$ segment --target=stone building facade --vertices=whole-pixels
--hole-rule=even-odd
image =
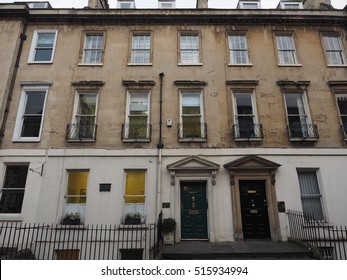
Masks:
[[[0,182],[1,188],[0,221],[11,221],[60,223],[66,214],[78,213],[83,224],[123,224],[128,213],[140,213],[142,223],[155,223],[160,212],[177,220],[176,242],[187,239],[215,242],[256,239],[286,240],[289,235],[286,209],[311,212],[321,221],[334,224],[347,224],[347,217],[341,211],[347,196],[346,182],[347,150],[346,10],[324,9],[315,6],[305,10],[305,3],[296,0],[304,9],[228,9],[208,9],[207,1],[198,1],[197,9],[109,9],[106,1],[90,1],[86,9],[37,9],[23,3],[0,4],[0,36],[2,40],[0,55],[2,63],[0,85],[2,131],[0,155]]]

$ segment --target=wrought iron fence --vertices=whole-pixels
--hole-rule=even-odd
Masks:
[[[237,140],[262,140],[263,138],[263,131],[262,124],[236,124],[238,125],[233,125],[234,139]]]
[[[69,141],[95,141],[96,139],[97,125],[95,124],[84,124],[69,123],[67,126],[66,140]]]
[[[152,126],[151,124],[129,124],[127,123],[122,125],[122,130],[121,135],[122,141],[137,142],[148,142],[151,140]]]
[[[295,141],[296,139],[305,140],[317,140],[319,137],[318,128],[316,124],[311,124],[296,122],[289,122],[291,123],[287,126],[289,135],[289,139]]]
[[[12,222],[4,222],[0,224],[0,249],[1,259],[33,259],[44,260],[67,259],[96,260],[142,259],[156,259],[159,253],[161,236],[160,228],[161,220],[161,215],[159,215],[158,222],[154,224],[130,225],[68,225],[46,224],[27,224]]]
[[[312,214],[304,213],[298,211],[288,210],[287,213],[289,224],[291,239],[299,240],[309,245],[318,249],[318,251],[323,259],[336,260],[347,260],[347,226],[335,226],[316,220]]]

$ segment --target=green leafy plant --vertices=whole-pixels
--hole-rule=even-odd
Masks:
[[[80,218],[80,213],[76,212],[74,213],[66,213],[64,217],[64,219],[75,220],[81,219]]]
[[[141,219],[141,214],[138,212],[130,212],[126,214],[125,217],[127,219]]]
[[[174,232],[176,228],[177,223],[176,223],[175,219],[171,218],[166,218],[164,219],[163,220],[161,226],[162,232],[165,233]]]

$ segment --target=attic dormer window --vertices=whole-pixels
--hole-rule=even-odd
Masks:
[[[303,9],[303,5],[301,1],[281,1],[279,4],[278,8],[281,9],[289,9],[287,10],[291,9],[292,10]]]
[[[160,9],[174,9],[175,7],[175,1],[169,0],[159,0],[158,3],[159,10]]]
[[[240,0],[237,7],[239,9],[259,9],[261,8],[260,3],[260,1],[242,1]]]
[[[117,8],[122,9],[134,9],[135,7],[135,2],[133,1],[122,1],[118,0],[117,7]]]

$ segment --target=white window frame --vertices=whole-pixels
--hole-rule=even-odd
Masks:
[[[145,141],[150,139],[150,103],[151,91],[149,90],[128,90],[127,93],[126,115],[125,125],[129,125],[130,123],[130,112],[131,98],[132,94],[146,94],[147,96],[147,129],[146,138],[140,138],[136,140],[141,141]],[[125,131],[125,139],[129,139],[129,140],[133,139],[129,134],[129,129]]]
[[[78,64],[80,65],[99,66],[103,65],[104,57],[105,33],[103,32],[91,31],[93,32],[85,32],[84,35],[82,52],[81,63]],[[86,47],[87,39],[89,36],[102,36],[102,44],[101,48],[89,49],[87,50],[92,50],[101,52],[101,55],[100,62],[92,62],[90,63],[85,61],[86,57],[86,51],[87,51]]]
[[[49,88],[48,86],[24,86],[22,90],[19,106],[13,136],[13,142],[40,142],[41,138],[42,129],[44,120],[45,110],[47,99],[48,92]],[[27,102],[28,93],[32,92],[36,92],[38,91],[43,92],[45,93],[45,97],[42,110],[40,127],[39,134],[37,137],[25,137],[21,136],[21,134],[23,126],[25,111]]]
[[[49,3],[45,2],[40,2],[36,3],[34,2],[30,2],[29,4],[28,2],[28,7],[31,9],[48,9],[49,7]]]
[[[146,206],[147,197],[148,179],[148,171],[147,169],[137,168],[131,168],[127,169],[124,169],[124,184],[123,191],[124,193],[123,198],[124,196],[123,205],[123,218],[125,221],[125,217],[127,213],[134,213],[139,212],[141,215],[141,223],[144,223],[146,219],[146,215],[147,211]],[[143,196],[144,198],[144,202],[143,204],[139,203],[125,203],[126,194],[127,172],[143,172],[145,176],[145,184],[144,189],[145,187],[145,192]]]
[[[130,48],[131,46],[130,55],[130,62],[127,64],[130,65],[152,65],[152,36],[151,32],[132,32],[131,37],[131,41]],[[148,50],[146,47],[145,49],[137,48],[134,47],[135,41],[134,41],[136,37],[140,37],[143,36],[149,37],[149,46]],[[136,62],[135,58],[136,58],[135,52],[137,51],[142,51],[148,53],[149,57],[149,61],[147,62]]]
[[[74,125],[78,125],[79,124],[77,120],[78,118],[79,101],[79,97],[81,94],[86,95],[96,95],[96,105],[94,117],[95,118],[94,125],[95,125],[94,128],[93,139],[87,138],[83,139],[85,138],[80,139],[77,137],[69,137],[70,141],[95,141],[96,127],[97,122],[98,104],[99,94],[98,92],[93,90],[85,91],[81,91],[77,90],[75,94],[74,108],[73,111],[72,122],[70,122]],[[78,133],[78,131],[75,132]],[[91,116],[93,115],[88,115]]]
[[[183,32],[179,32],[179,61],[178,65],[186,66],[189,65],[196,65],[200,66],[203,65],[202,62],[201,40],[201,36],[200,32],[196,31],[181,31]],[[183,35],[184,36],[196,37],[197,39],[197,48],[187,49],[182,49],[182,44],[181,44]],[[185,51],[193,53],[196,52],[198,53],[198,61],[194,61],[182,62],[182,52]]]
[[[49,64],[53,62],[54,58],[55,50],[57,41],[58,31],[59,30],[35,30],[34,32],[30,50],[28,59],[28,63],[33,64]],[[39,34],[43,33],[53,33],[55,34],[53,46],[52,50],[51,59],[46,61],[36,61],[35,59],[36,51],[39,35]]]
[[[261,9],[261,3],[258,1],[244,1],[240,0],[238,4],[238,8],[241,9]],[[249,7],[252,5],[253,5],[253,7]]]
[[[23,207],[25,198],[26,188],[29,172],[29,164],[21,163],[9,163],[4,165],[4,171],[2,179],[2,183],[0,193],[0,201],[2,198],[3,192],[7,190],[14,190],[12,191],[20,190],[24,192],[23,197],[21,205],[21,211],[19,212],[2,212],[0,213],[1,217],[17,217],[17,214],[19,218],[23,210]],[[22,188],[5,188],[6,177],[8,168],[14,166],[26,166],[27,168],[26,182]]]
[[[175,9],[176,5],[175,7],[175,1],[173,0],[159,0],[158,3],[158,8],[161,9]]]
[[[301,65],[298,60],[298,55],[297,53],[295,41],[294,34],[290,33],[277,33],[279,34],[275,34],[275,41],[277,53],[278,63],[279,66],[301,66]],[[292,46],[292,48],[286,49],[282,47],[281,46],[280,37],[283,37],[290,38],[290,42]],[[291,61],[293,63],[286,63],[286,62],[284,58],[286,57],[281,54],[284,53],[290,53]]]
[[[199,95],[200,109],[200,114],[198,115],[189,114],[189,116],[199,116],[200,118],[200,137],[197,137],[197,139],[206,139],[207,135],[205,135],[205,121],[204,112],[203,95],[203,91],[200,89],[184,89],[180,90],[180,122],[182,127],[182,131],[180,131],[180,139],[191,139],[191,137],[184,137],[183,128],[184,130],[183,121],[183,116],[184,118],[183,111],[183,95],[188,94],[194,94]],[[204,125],[203,127],[201,126]]]
[[[326,217],[323,200],[323,195],[321,189],[321,182],[319,174],[319,169],[302,168],[298,168],[297,171],[298,180],[300,193],[300,198],[304,214],[305,216],[305,211],[303,203],[303,199],[315,198],[319,198],[319,204],[322,216],[322,217],[317,218],[316,220],[322,221],[326,221]],[[307,172],[314,173],[317,184],[317,188],[319,193],[314,193],[310,194],[306,193],[303,194],[302,189],[303,186],[300,183],[300,172]],[[314,218],[309,216],[308,216],[307,218]],[[308,213],[311,214],[317,214],[315,213]]]
[[[299,91],[288,91],[283,93],[285,108],[286,115],[287,121],[287,125],[290,126],[290,120],[289,122],[290,115],[288,115],[288,108],[286,99],[286,95],[296,94],[301,95],[301,98],[303,105],[301,109],[303,109],[303,112],[292,116],[297,116],[300,118],[300,122],[302,130],[303,137],[299,137],[297,138],[292,136],[290,140],[301,139],[307,137],[307,136],[312,138],[315,135],[309,134],[311,133],[307,130],[306,132],[303,128],[304,125],[313,125],[309,108],[308,102],[307,95],[306,91],[303,92]],[[304,120],[301,118],[304,117]],[[298,108],[299,110],[300,112],[300,108]]]
[[[336,104],[339,114],[340,121],[344,135],[344,140],[347,141],[347,118],[347,114],[342,114],[340,108],[339,104],[338,103],[338,98],[345,98],[343,99],[347,100],[347,89],[345,93],[336,93],[335,96]],[[346,121],[344,124],[343,118],[346,119]]]
[[[64,201],[63,218],[66,214],[71,213],[79,213],[80,215],[80,220],[82,224],[85,222],[86,208],[88,195],[88,191],[90,182],[90,170],[88,169],[67,169],[66,172],[65,194],[64,198]],[[68,203],[68,197],[69,199],[68,190],[69,177],[71,172],[87,172],[88,174],[87,182],[86,187],[86,193],[85,195],[81,195],[78,197],[85,197],[86,202],[84,203]]]
[[[135,2],[133,1],[122,1],[118,0],[117,4],[117,8],[122,9],[134,9],[135,7]],[[124,6],[125,5],[127,6]]]
[[[229,61],[229,65],[244,66],[252,66],[252,63],[250,63],[249,51],[248,44],[248,39],[246,33],[229,33],[228,36],[228,47],[229,53],[228,51]],[[240,37],[244,38],[245,48],[246,49],[236,48],[232,48],[232,46],[231,41],[233,37]],[[245,57],[243,57],[247,60],[244,62],[238,63],[232,54],[232,52],[241,52],[245,53]]]
[[[321,34],[321,39],[325,57],[328,66],[339,67],[346,67],[347,65],[346,55],[345,48],[343,44],[342,38],[341,38],[340,34],[328,33],[324,34]],[[331,49],[331,50],[326,48],[325,39],[326,38],[332,38],[337,39],[338,47],[340,48],[336,49]],[[339,58],[340,56],[341,63],[331,63],[334,61],[331,61],[329,54],[329,52],[334,52],[339,53]]]
[[[280,9],[286,9],[290,10],[303,9],[303,5],[301,1],[293,2],[295,1],[280,1],[279,6]],[[294,8],[294,6],[296,7],[298,8]]]
[[[256,129],[255,125],[259,125],[258,114],[257,110],[256,101],[255,91],[243,91],[233,90],[232,93],[233,102],[234,118],[234,123],[235,125],[239,125],[238,116],[239,116],[237,108],[238,104],[237,103],[237,97],[235,96],[245,94],[250,95],[251,99],[251,103],[253,114],[251,115],[247,115],[247,116],[251,116],[253,117],[254,131],[254,137],[249,140],[261,140],[261,131]],[[239,137],[239,140],[242,140],[242,137]],[[242,116],[246,116],[245,114],[240,115]]]

